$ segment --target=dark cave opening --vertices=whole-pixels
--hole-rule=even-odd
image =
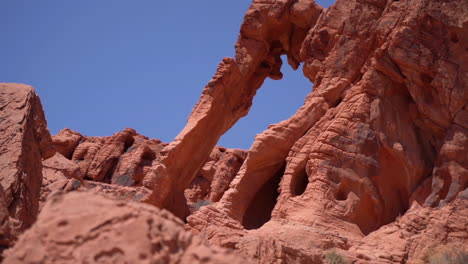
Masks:
[[[342,190],[338,190],[338,191],[335,195],[335,199],[338,201],[343,201],[347,200],[347,198],[348,194]]]
[[[300,173],[293,178],[291,185],[291,190],[292,196],[297,196],[302,195],[305,191],[309,182],[307,173],[305,167]]]
[[[119,159],[120,158],[113,158],[109,160],[106,160],[104,163],[105,168],[102,170],[105,175],[101,182],[109,184],[111,184],[113,174],[117,166]]]
[[[130,136],[126,138],[124,142],[124,148],[123,153],[126,153],[129,149],[134,144],[135,140],[133,136]]]
[[[347,200],[348,196],[348,195],[352,189],[350,185],[347,181],[346,179],[341,179],[340,183],[338,185],[335,193],[334,194],[335,200],[338,201],[343,201]]]
[[[335,105],[332,107],[336,107],[342,102],[343,98],[341,97],[339,98],[338,99],[333,105]]]
[[[271,219],[271,215],[274,208],[276,204],[279,194],[278,190],[279,184],[281,180],[285,170],[285,164],[282,168],[263,185],[252,200],[244,215],[243,220],[243,224],[244,228],[248,230],[257,229],[261,227]]]

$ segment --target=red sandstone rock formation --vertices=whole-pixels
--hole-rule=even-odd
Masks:
[[[13,218],[10,218],[10,216],[6,202],[6,197],[2,187],[0,184],[0,251],[2,251],[6,248],[11,247],[18,234],[14,231],[18,231]],[[0,259],[1,261],[1,256]]]
[[[156,173],[152,168],[153,164],[158,164],[165,154],[163,149],[168,145],[156,139],[150,139],[138,134],[132,129],[126,129],[109,137],[87,137],[69,129],[64,129],[57,135],[53,136],[53,144],[59,153],[52,158],[45,161],[43,170],[46,180],[43,185],[43,193],[41,201],[45,201],[46,196],[53,190],[74,190],[80,188],[90,189],[99,186],[104,190],[109,190],[111,195],[119,193],[118,197],[129,197],[133,200],[143,201],[150,200],[148,194],[153,186],[150,181],[152,175]],[[191,183],[185,190],[185,199],[179,209],[183,218],[195,210],[195,204],[207,202],[217,202],[225,192],[246,157],[246,151],[216,147]],[[75,178],[76,187],[70,189],[68,183],[72,182],[71,178]],[[127,194],[121,196],[122,192]]]
[[[133,246],[144,245],[152,251],[139,254],[133,247],[119,248],[124,253],[127,262],[144,261],[150,262],[215,263],[238,262],[242,259],[217,248],[203,246],[199,240],[181,229],[180,220],[154,209],[149,205],[139,205],[134,208],[130,205],[124,213],[121,207],[130,201],[137,202],[148,201],[152,191],[145,186],[144,178],[153,161],[158,161],[162,148],[166,145],[158,140],[152,140],[137,134],[133,129],[127,129],[110,137],[99,138],[83,136],[66,128],[51,139],[46,124],[39,99],[30,86],[11,84],[0,84],[2,133],[2,150],[0,160],[2,166],[0,192],[0,250],[11,247],[20,233],[34,222],[40,209],[45,216],[45,222],[38,221],[33,228],[23,235],[15,248],[11,250],[4,263],[61,263],[65,261],[74,262],[89,261],[111,261],[106,257],[118,257],[118,262],[124,262],[122,257],[113,255],[114,251],[107,252],[99,239],[87,242],[101,245],[93,247],[97,252],[95,257],[84,254],[72,255],[76,258],[63,257],[62,251],[65,247],[73,251],[71,244],[61,244],[53,239],[45,241],[40,239],[54,232],[57,237],[66,234],[77,239],[75,247],[83,246],[79,239],[79,232],[83,231],[82,237],[89,235],[85,226],[96,224],[95,219],[100,216],[110,217],[111,221],[116,221],[116,240],[121,239],[119,244],[127,244],[131,234],[138,229],[145,234],[147,227],[130,225],[132,230],[121,235],[118,222],[121,217],[126,217],[126,212],[131,211],[137,222],[146,219],[156,212],[152,219],[148,219],[148,228],[166,226],[163,233],[156,232],[152,238]],[[216,201],[224,192],[245,158],[245,152],[240,150],[231,150],[218,147],[200,173],[209,185],[202,195],[191,197],[191,202],[196,203],[201,199]],[[71,192],[69,203],[59,205],[65,208],[56,208],[56,204],[47,207],[46,199],[53,193]],[[66,230],[61,226],[57,228],[50,226],[49,220],[55,218],[79,220],[83,227],[73,223],[71,230]],[[110,201],[92,194],[98,192],[114,200]],[[192,183],[193,187],[187,189],[187,193],[196,193],[196,183]],[[90,193],[73,194],[84,190]],[[78,237],[74,237],[73,232],[78,232]],[[32,238],[38,243],[30,243]],[[43,245],[38,245],[39,241],[44,241]],[[187,204],[184,208],[188,214]],[[102,231],[97,229],[96,234]]]
[[[8,262],[41,260],[63,262],[71,247],[79,253],[70,255],[70,261],[92,261],[101,256],[136,262],[143,252],[146,260],[159,257],[187,262],[192,249],[177,220],[155,209],[128,201],[143,201],[169,210],[188,222],[187,228],[209,243],[234,249],[255,263],[323,263],[328,250],[334,250],[350,263],[421,263],[424,256],[441,243],[468,252],[468,45],[468,2],[463,0],[442,1],[426,0],[338,0],[330,9],[323,9],[310,0],[255,0],[244,18],[236,48],[236,58],[224,58],[214,77],[205,88],[183,131],[169,144],[146,138],[129,129],[104,138],[83,136],[71,130],[64,130],[50,140],[39,100],[30,87],[0,84],[1,123],[0,178],[5,195],[0,191],[0,246],[9,247],[15,236],[17,221],[25,228],[30,225],[49,194],[64,190],[71,194],[54,196],[46,204],[39,220],[8,254]],[[315,84],[303,106],[289,119],[271,126],[258,136],[248,152],[215,147],[219,137],[248,112],[256,91],[267,77],[281,79],[282,54],[287,54],[289,65],[295,69],[303,62],[303,74]],[[169,228],[157,238],[166,237],[185,251],[178,254],[166,254],[171,245],[163,243],[155,252],[145,252],[151,242],[139,224],[127,230],[127,220],[134,223],[151,218],[164,223]],[[59,224],[85,215],[108,224],[87,232],[95,224],[85,220],[81,225]],[[53,229],[54,238],[36,243],[30,242]],[[77,190],[94,190],[111,198],[73,192]],[[215,263],[220,260],[214,250],[203,247]],[[89,234],[98,236],[82,244],[79,239]],[[68,236],[70,248],[63,247],[59,240]],[[136,241],[134,245],[122,245],[120,241]],[[110,241],[102,232],[121,240]],[[57,215],[53,208],[62,208],[63,214]],[[116,227],[125,224],[124,231],[118,233]],[[94,254],[82,255],[87,249]]]
[[[90,192],[73,192],[68,194],[55,193],[51,196],[41,212],[35,225],[24,234],[14,247],[6,252],[5,263],[175,263],[245,263],[243,259],[221,248],[205,246],[202,241],[185,230],[182,222],[168,212],[142,203],[124,203],[120,201],[108,199]]]
[[[304,73],[314,84],[314,89],[298,112],[289,119],[273,126],[257,137],[232,185],[218,203],[203,208],[188,219],[190,225],[213,243],[235,248],[265,264],[280,259],[285,262],[321,262],[323,249],[336,248],[348,250],[369,234],[394,221],[411,207],[413,215],[428,209],[413,206],[450,206],[453,202],[459,209],[449,216],[462,220],[468,206],[465,198],[454,199],[468,187],[468,116],[468,76],[468,2],[462,0],[446,2],[418,0],[394,1],[339,1],[324,12],[310,1],[254,1],[245,18],[236,48],[236,60],[224,59],[212,81],[208,84],[185,129],[167,149],[168,153],[161,163],[167,176],[161,176],[155,187],[176,185],[168,198],[155,191],[155,203],[172,209],[176,194],[191,180],[220,135],[248,110],[252,96],[266,77],[279,78],[280,54],[287,54],[293,67],[304,61]],[[415,262],[429,245],[422,246],[408,234],[408,244],[403,249],[398,241],[389,241],[388,246],[395,255],[382,255],[378,262]],[[457,230],[458,243],[466,243],[468,236],[467,224],[461,224]],[[214,142],[197,140],[196,135],[209,132]],[[372,251],[354,258],[377,261]],[[199,160],[186,156],[195,145],[198,151]],[[424,227],[425,232],[449,233]],[[442,237],[434,236],[437,244],[446,242]],[[294,35],[299,26],[306,34]],[[225,107],[226,115],[219,108],[224,105],[232,106]],[[405,215],[401,221],[405,223],[410,217]],[[443,209],[440,216],[449,217]],[[379,230],[373,234],[387,235]]]
[[[229,185],[240,168],[247,155],[245,151],[237,149],[227,149],[220,147],[216,147],[211,153],[204,165],[185,192],[185,196],[191,212],[195,211],[199,206],[219,201],[223,194],[228,189]]]
[[[166,155],[162,159],[161,163],[153,167],[158,173],[153,180],[154,190],[172,190],[168,192],[155,191],[152,196],[152,203],[170,210],[177,215],[181,215],[178,209],[181,205],[180,200],[181,194],[193,180],[222,134],[230,128],[242,117],[248,113],[257,89],[261,86],[266,77],[281,79],[282,75],[279,70],[282,64],[280,55],[287,54],[289,63],[293,68],[297,68],[300,60],[299,52],[303,40],[311,26],[316,22],[322,9],[312,1],[306,0],[297,1],[254,1],[253,5],[247,12],[236,47],[236,59],[225,58],[220,64],[214,77],[204,89],[200,100],[191,113],[187,125],[174,141],[165,148]],[[271,147],[271,156],[275,153],[277,147],[288,149],[288,145],[280,145]],[[276,161],[270,160],[268,166]],[[208,135],[203,137],[199,135]]]
[[[76,132],[69,129],[63,129],[56,135],[52,136],[52,138],[53,144],[57,152],[58,152],[70,160],[75,149],[78,145],[80,141],[83,137],[82,135]]]
[[[4,200],[2,201],[8,210],[11,217],[19,221],[19,226],[21,230],[28,227],[34,222],[38,212],[39,199],[42,177],[42,159],[52,156],[54,152],[39,98],[31,87],[25,85],[0,83],[0,182],[4,191]]]
[[[468,211],[467,209],[468,189],[463,192],[459,193],[457,198],[452,202],[445,206],[439,208],[423,207],[416,203],[402,216],[397,218],[393,223],[384,226],[378,230],[370,234],[357,243],[352,245],[348,252],[343,252],[343,254],[348,254],[348,258],[359,263],[421,263],[425,256],[429,256],[435,252],[430,252],[442,245],[448,245],[458,252],[465,252],[465,263],[468,257],[467,228]]]

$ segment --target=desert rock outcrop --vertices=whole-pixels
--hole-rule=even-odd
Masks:
[[[51,138],[48,130],[40,101],[33,89],[29,86],[17,84],[0,84],[2,110],[2,146],[0,159],[2,167],[0,191],[0,250],[11,247],[22,232],[34,223],[39,211],[51,217],[74,217],[65,209],[56,211],[47,206],[48,197],[54,193],[63,193],[54,198],[70,192],[71,206],[84,214],[107,215],[115,204],[119,204],[117,210],[122,204],[148,201],[152,191],[144,184],[144,178],[153,161],[157,161],[161,151],[166,144],[156,139],[152,140],[138,134],[132,129],[127,129],[110,137],[87,137],[66,128]],[[168,252],[163,252],[155,246],[151,248],[153,256],[148,255],[148,261],[164,262],[219,263],[242,260],[223,250],[204,246],[201,241],[184,231],[179,220],[167,212],[161,213],[150,205],[141,204],[142,208],[149,208],[146,214],[156,213],[168,218],[166,223],[174,236],[171,241],[167,241]],[[245,151],[228,149],[217,147],[198,176],[208,184],[201,194],[197,181],[186,192],[198,195],[189,195],[192,207],[200,200],[217,201],[227,188],[246,156]],[[22,235],[17,245],[29,244],[34,250],[27,246],[24,252],[16,248],[4,262],[8,263],[43,262],[48,263],[65,261],[55,249],[44,251],[44,247],[55,246],[30,244],[29,236],[44,235],[40,232],[50,233],[52,230],[31,231],[41,227],[40,219],[28,232]],[[59,237],[67,232],[72,236],[72,230],[54,229]],[[85,260],[88,256],[79,255],[70,262]],[[135,208],[134,216],[144,218],[144,214]],[[122,242],[128,238],[131,232],[123,234]],[[89,222],[83,224],[93,224],[94,218],[89,218]],[[82,207],[84,202],[90,207]],[[188,215],[189,210],[186,205],[185,209]],[[177,240],[180,232],[181,242]],[[136,253],[132,249],[129,254]],[[104,252],[104,260],[108,255]],[[165,232],[156,235],[166,235]],[[42,260],[36,260],[40,255]]]
[[[276,27],[278,19],[286,19],[295,25],[291,17],[296,5],[304,5],[300,14],[311,18],[306,34],[300,42],[298,61],[304,63],[303,72],[314,84],[314,89],[307,97],[304,105],[289,119],[273,126],[257,137],[231,187],[216,204],[205,207],[188,218],[190,225],[213,243],[236,248],[263,263],[270,263],[278,258],[287,263],[305,261],[320,263],[324,249],[337,248],[347,250],[371,233],[386,236],[377,230],[394,221],[412,208],[411,214],[424,213],[427,208],[415,206],[449,206],[461,192],[468,187],[468,135],[466,115],[468,107],[468,53],[466,45],[468,41],[468,1],[431,1],[417,0],[395,1],[337,1],[333,6],[319,13],[312,1],[254,1],[246,15],[239,40],[236,46],[237,60],[243,47],[248,50],[243,37],[252,25],[258,25],[255,32],[263,32],[262,28]],[[414,262],[421,258],[422,250],[410,250],[419,242],[409,239],[407,247],[400,250],[400,259],[382,258],[380,262]],[[216,102],[226,102],[220,91],[207,101],[205,92],[192,115],[207,118],[205,122],[210,123],[208,111],[203,115],[198,109],[216,109]],[[450,211],[450,216],[463,221],[467,206],[466,198],[459,198],[456,203],[460,210]],[[466,222],[459,227],[457,240],[464,244],[468,239]],[[295,45],[282,41],[278,52],[290,56],[289,48]],[[275,35],[263,39],[265,44],[272,39],[283,39],[280,26]],[[186,131],[195,130],[199,122],[189,120]],[[183,145],[190,137],[182,134],[178,141],[171,144]],[[249,60],[250,69],[262,66],[262,61]],[[232,76],[236,70],[226,72],[219,70],[214,80],[220,75]],[[262,51],[251,49],[253,58],[261,57]],[[231,84],[224,82],[219,90],[229,91]],[[445,243],[442,237],[434,237],[433,243]],[[440,217],[448,217],[449,211],[439,210]],[[217,122],[233,122],[229,116],[222,121],[212,118]],[[390,247],[400,248],[399,243],[389,243]],[[374,258],[370,252],[362,261]],[[275,234],[275,230],[282,230],[280,238]],[[298,40],[289,34],[288,41]],[[240,66],[245,61],[236,61]]]
[[[160,173],[152,167],[159,165],[165,154],[165,148],[168,144],[155,139],[150,139],[137,133],[132,129],[126,129],[109,137],[90,137],[82,135],[69,129],[64,129],[52,137],[54,146],[59,153],[44,162],[43,167],[45,181],[43,189],[42,202],[51,190],[75,190],[80,188],[89,189],[100,188],[115,197],[126,197],[134,200],[151,202],[150,196],[153,186],[151,181],[153,176]],[[228,188],[229,184],[237,173],[246,156],[246,151],[237,149],[228,149],[221,147],[215,147],[190,184],[182,193],[179,217],[184,218],[198,208],[200,204],[217,202]],[[70,189],[74,183],[75,187]]]
[[[168,212],[143,203],[132,202],[128,203],[110,199],[90,192],[82,192],[78,191],[66,194],[62,192],[52,194],[41,212],[35,225],[24,234],[14,247],[7,252],[4,263],[174,263],[244,263],[243,259],[232,254],[225,249],[205,246],[202,241],[185,230],[182,222]]]
[[[42,179],[42,160],[51,156],[55,153],[47,126],[39,97],[36,94],[32,87],[19,84],[12,84],[0,83],[0,182],[4,191],[4,203],[11,217],[19,221],[19,228],[22,229],[28,228],[34,221],[38,213],[39,201],[39,197]]]

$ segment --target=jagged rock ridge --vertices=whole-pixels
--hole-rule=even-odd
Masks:
[[[15,84],[0,84],[0,90],[2,107],[1,130],[2,149],[0,160],[2,166],[0,196],[0,251],[10,247],[1,257],[2,263],[216,263],[244,263],[246,260],[226,249],[210,246],[184,229],[183,222],[170,213],[145,203],[152,192],[141,182],[146,166],[156,159],[163,145],[159,140],[152,140],[137,134],[133,129],[127,129],[110,137],[100,138],[83,136],[66,128],[51,139],[38,97],[30,86]],[[192,187],[187,189],[191,212],[197,209],[194,205],[200,201],[215,202],[224,191],[245,157],[245,151],[217,147],[213,153]],[[209,184],[200,188],[198,183],[203,181]],[[35,221],[39,210],[41,215]]]

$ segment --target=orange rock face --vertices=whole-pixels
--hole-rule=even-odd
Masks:
[[[19,221],[19,225],[20,229],[28,228],[34,221],[38,213],[39,199],[42,177],[42,159],[52,156],[55,152],[51,143],[51,138],[49,133],[40,101],[38,97],[30,86],[15,84],[10,84],[0,83],[0,182],[4,191],[4,204],[8,210],[11,217]]]
[[[468,257],[468,2],[464,0],[441,1],[427,0],[339,0],[327,10],[308,0],[254,0],[242,24],[234,58],[225,58],[204,90],[185,127],[172,143],[168,144],[142,136],[132,129],[126,129],[109,137],[88,137],[67,129],[50,138],[39,102],[31,87],[0,84],[1,121],[0,178],[4,193],[0,192],[0,246],[10,247],[15,236],[15,223],[29,227],[42,207],[38,221],[7,254],[7,263],[62,262],[139,262],[224,263],[224,258],[240,261],[229,253],[219,253],[217,246],[233,249],[249,263],[328,263],[331,255],[351,263],[424,263],[441,244]],[[270,126],[258,136],[249,151],[216,147],[217,140],[240,118],[248,113],[253,97],[266,78],[281,79],[281,55],[287,55],[289,65],[296,70],[303,63],[303,73],[314,85],[303,106],[289,119]],[[187,223],[185,227],[196,236],[182,231],[182,223],[167,212],[154,209],[151,205],[166,209]],[[216,246],[207,248],[199,239]]]
[[[468,237],[466,222],[462,220],[467,213],[468,204],[461,194],[468,186],[468,124],[466,119],[468,95],[468,52],[466,46],[468,35],[468,3],[464,1],[439,2],[435,1],[338,1],[327,10],[320,10],[310,1],[254,1],[245,18],[238,43],[235,64],[244,67],[243,50],[251,51],[254,59],[248,60],[249,70],[265,65],[261,51],[248,46],[246,39],[260,40],[271,45],[266,50],[296,58],[304,64],[304,73],[314,84],[314,90],[307,97],[304,105],[289,119],[273,126],[257,137],[236,178],[218,203],[203,208],[188,218],[189,225],[212,243],[235,248],[263,263],[271,263],[279,259],[287,263],[321,263],[324,249],[335,248],[351,252],[354,245],[370,242],[367,238],[380,236],[389,252],[376,257],[376,250],[347,255],[350,260],[373,263],[416,262],[432,244],[447,243],[438,234],[452,234],[458,244],[466,244]],[[398,223],[411,224],[411,215],[432,213],[423,229],[424,234],[413,240],[412,230],[403,235],[406,247],[383,231],[400,216]],[[191,116],[205,117],[210,124],[210,111],[226,100],[221,91],[228,93],[231,83],[224,81],[216,94],[204,94]],[[305,18],[310,18],[305,36],[284,38],[281,25],[289,22],[292,28]],[[438,227],[432,219],[449,216],[462,222],[455,231]],[[214,80],[238,74],[236,70],[224,71],[225,58]],[[428,209],[420,206],[455,206],[460,209],[450,216],[449,211]],[[172,145],[184,145],[186,140],[194,144],[188,134],[183,134]],[[184,131],[194,131],[203,126],[195,118]],[[302,6],[297,16],[292,15],[296,6]],[[274,34],[263,34],[275,26]],[[248,87],[248,91],[255,92],[256,87]],[[275,73],[277,68],[271,66],[270,71]],[[420,241],[432,241],[421,246]],[[227,116],[225,122],[233,122]]]

